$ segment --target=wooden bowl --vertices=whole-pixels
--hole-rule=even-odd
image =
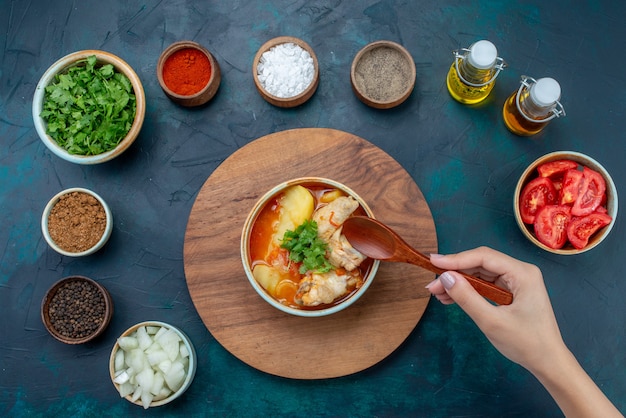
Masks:
[[[313,50],[307,43],[300,39],[288,36],[284,36],[271,39],[260,47],[254,58],[252,68],[253,78],[257,89],[263,98],[268,102],[278,107],[285,108],[290,108],[298,106],[306,102],[315,92],[319,83],[319,68],[317,58]],[[308,86],[301,92],[291,97],[280,97],[268,91],[259,78],[258,67],[264,53],[277,46],[292,43],[308,52],[313,62],[313,75],[312,80]]]
[[[60,59],[48,68],[38,83],[33,98],[32,111],[35,128],[41,140],[54,154],[67,161],[74,163],[88,165],[106,162],[122,154],[136,140],[144,121],[146,106],[145,93],[141,81],[130,65],[120,58],[108,52],[96,50],[84,50],[69,54]],[[47,123],[40,115],[43,109],[45,97],[45,88],[52,83],[57,75],[65,72],[71,67],[78,65],[85,65],[80,62],[93,55],[97,57],[97,65],[112,64],[117,71],[123,74],[130,80],[136,100],[136,114],[130,129],[126,135],[114,149],[95,155],[81,155],[71,154],[46,133]]]
[[[159,83],[166,96],[179,105],[187,107],[193,107],[203,105],[212,99],[218,91],[221,81],[221,73],[219,65],[217,61],[209,51],[201,45],[192,41],[180,41],[172,44],[161,53],[157,65],[157,75]],[[166,62],[173,54],[184,49],[193,49],[198,51],[205,55],[209,62],[211,70],[211,75],[204,87],[195,93],[186,95],[174,91],[167,86],[164,80],[163,73],[163,69]]]
[[[92,340],[99,336],[107,327],[113,314],[113,303],[109,292],[101,285],[92,279],[82,276],[69,276],[55,283],[47,292],[43,299],[41,307],[41,317],[44,324],[49,333],[57,340],[67,344],[81,344]],[[63,322],[63,319],[72,313],[79,315],[79,320],[75,321],[84,324],[98,321],[90,321],[88,315],[81,306],[59,307],[55,298],[58,292],[62,292],[65,296],[73,295],[77,296],[76,300],[84,303],[84,294],[80,294],[77,285],[83,285],[82,290],[88,290],[96,292],[102,298],[104,310],[96,317],[101,322],[92,324],[93,331],[86,335],[76,336],[72,335],[72,331],[65,332],[61,329],[62,325],[59,321]],[[64,314],[60,313],[62,308]],[[82,299],[79,295],[83,295]]]
[[[245,273],[251,285],[260,297],[275,308],[288,314],[303,317],[320,317],[330,315],[341,311],[347,308],[357,301],[367,290],[373,281],[380,264],[380,260],[373,260],[364,275],[362,286],[339,302],[331,305],[326,305],[311,309],[301,309],[283,304],[264,289],[254,276],[251,256],[252,234],[253,228],[263,209],[288,188],[296,185],[309,186],[327,189],[337,189],[347,196],[351,196],[358,201],[361,209],[367,216],[374,217],[371,210],[364,200],[351,189],[344,185],[333,180],[317,177],[305,177],[290,180],[277,185],[263,195],[255,204],[248,215],[244,224],[241,239],[240,252]]]
[[[551,253],[561,255],[576,255],[590,250],[600,244],[608,235],[615,223],[618,211],[618,203],[617,190],[614,182],[608,172],[602,165],[592,158],[582,153],[571,151],[557,151],[545,155],[539,158],[529,165],[521,176],[516,186],[513,199],[514,214],[517,223],[524,236],[535,245],[540,248]],[[607,214],[612,217],[611,223],[603,227],[590,237],[588,244],[583,249],[577,249],[567,242],[564,248],[556,249],[550,248],[538,240],[535,235],[533,225],[525,224],[522,220],[519,204],[521,195],[524,188],[530,181],[538,177],[537,167],[545,163],[564,159],[574,161],[581,165],[592,169],[601,174],[605,181],[606,185],[606,202],[604,206],[607,210]]]
[[[197,357],[195,349],[189,337],[183,331],[176,327],[166,323],[158,321],[146,321],[134,325],[126,330],[116,341],[110,355],[109,364],[109,371],[112,382],[115,387],[120,394],[131,403],[148,408],[161,406],[169,403],[180,397],[190,386],[195,376],[197,365]],[[116,356],[120,348],[120,338],[127,337],[133,335],[138,329],[142,327],[146,329],[151,329],[158,333],[158,329],[165,328],[172,331],[178,336],[179,342],[185,349],[187,353],[184,379],[177,390],[164,397],[155,396],[152,400],[139,398],[134,399],[133,393],[126,394],[127,388],[122,387],[123,384],[116,383],[116,378],[118,373],[116,370]],[[164,368],[159,367],[155,362],[152,369],[156,372],[163,372]],[[126,368],[127,364],[121,367]]]
[[[369,106],[380,109],[392,108],[401,104],[409,97],[413,90],[415,84],[416,74],[415,64],[411,55],[405,48],[398,44],[390,41],[377,41],[367,45],[357,53],[352,63],[350,76],[352,88],[356,96],[364,103]]]
[[[42,233],[48,245],[58,253],[62,255],[73,257],[80,257],[90,255],[94,253],[103,247],[111,236],[113,227],[113,220],[112,213],[108,205],[101,196],[91,190],[83,188],[69,188],[58,193],[50,199],[43,211],[41,222]],[[83,193],[91,196],[97,200],[104,210],[106,219],[106,223],[104,231],[100,238],[92,247],[79,251],[75,252],[65,249],[56,242],[50,232],[49,225],[50,215],[55,205],[65,196],[72,193]]]

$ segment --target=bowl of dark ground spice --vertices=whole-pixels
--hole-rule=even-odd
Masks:
[[[82,188],[71,188],[60,192],[51,199],[44,209],[41,222],[42,232],[47,243],[57,252],[63,255],[75,257],[90,255],[102,248],[108,240],[112,232],[113,222],[111,210],[104,200],[97,194],[90,190]]]
[[[104,287],[92,279],[82,276],[71,276],[60,280],[51,287],[43,298],[41,309],[41,317],[46,328],[55,339],[67,344],[80,344],[92,340],[101,334],[108,325],[113,313],[113,303],[110,295]]]
[[[203,105],[213,98],[219,87],[221,80],[221,74],[218,62],[208,50],[198,43],[191,41],[180,41],[172,44],[161,53],[157,65],[157,75],[159,83],[166,96],[179,105],[187,107],[191,107]]]
[[[415,84],[416,72],[415,64],[411,55],[405,48],[395,42],[387,41],[377,41],[367,45],[356,54],[351,67],[351,83],[354,93],[361,101],[369,106],[380,109],[387,109],[400,105],[411,95]]]

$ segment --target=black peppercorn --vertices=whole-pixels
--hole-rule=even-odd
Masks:
[[[80,280],[73,280],[61,285],[51,299],[49,306],[49,316],[52,327],[62,336],[69,338],[77,339],[87,337],[95,333],[104,319],[105,313],[105,302],[104,297],[97,287],[91,283]]]

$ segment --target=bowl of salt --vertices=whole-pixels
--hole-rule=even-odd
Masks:
[[[281,36],[268,41],[260,47],[253,60],[253,77],[257,90],[266,101],[278,107],[289,108],[298,106],[306,102],[315,92],[319,83],[319,70],[317,58],[313,50],[307,43],[300,39],[288,36]]]

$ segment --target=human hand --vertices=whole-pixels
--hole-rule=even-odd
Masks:
[[[544,367],[549,367],[551,355],[560,353],[567,349],[563,342],[543,280],[541,272],[536,266],[518,260],[490,248],[481,247],[452,255],[431,255],[431,262],[438,267],[448,270],[427,286],[431,293],[444,304],[457,303],[474,321],[490,341],[504,356],[530,370],[538,370]],[[507,289],[513,293],[513,301],[510,305],[494,306],[477,293],[462,275],[454,270],[462,270]]]
[[[481,247],[452,255],[430,255],[431,262],[438,267],[448,270],[427,286],[431,293],[444,304],[457,303],[474,321],[494,346],[505,356],[532,372],[549,392],[567,417],[624,417],[602,392],[580,365],[564,343],[544,284],[542,274],[538,267],[521,261],[487,247]],[[514,301],[509,305],[494,306],[477,293],[465,278],[455,270],[459,270],[478,276],[512,292]]]

